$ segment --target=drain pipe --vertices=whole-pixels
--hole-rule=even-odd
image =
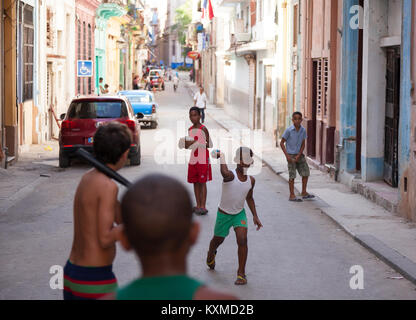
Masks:
[[[340,171],[341,154],[344,150],[344,146],[346,141],[356,141],[356,137],[350,137],[346,138],[343,138],[342,143],[336,145],[335,162],[335,181],[339,183],[338,179]]]

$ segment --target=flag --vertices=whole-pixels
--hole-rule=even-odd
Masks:
[[[204,0],[204,2],[202,8],[202,18],[203,20],[205,15],[205,11],[207,8],[207,1],[209,0]]]
[[[209,0],[209,20],[212,20],[214,18],[214,14],[212,5],[211,0]]]

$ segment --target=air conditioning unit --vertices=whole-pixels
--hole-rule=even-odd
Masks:
[[[249,33],[236,33],[235,35],[235,39],[237,43],[240,42],[249,42],[251,39],[251,34]]]

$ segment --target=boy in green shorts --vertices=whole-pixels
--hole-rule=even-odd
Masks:
[[[305,148],[307,136],[306,129],[301,124],[303,120],[302,112],[294,112],[292,118],[293,125],[286,129],[283,135],[280,145],[286,157],[288,163],[289,177],[289,184],[290,196],[289,201],[297,202],[301,202],[304,200],[316,198],[308,193],[307,192],[307,185],[310,172],[306,159],[303,153]],[[296,169],[302,177],[302,194],[301,192],[302,199],[297,198],[294,191],[294,184],[296,176]]]
[[[225,162],[224,154],[218,151],[221,165],[221,173],[223,177],[222,194],[221,201],[218,210],[215,228],[214,232],[214,236],[211,240],[206,263],[212,271],[215,267],[215,257],[217,252],[217,248],[221,245],[229,233],[230,228],[233,227],[235,232],[238,246],[238,255],[239,267],[237,273],[237,279],[234,285],[243,285],[247,284],[247,278],[245,272],[248,251],[247,240],[247,219],[244,207],[246,201],[253,215],[253,221],[259,231],[262,225],[257,215],[253,193],[255,182],[254,177],[247,175],[247,171],[254,161],[253,158],[253,153],[251,149],[245,147],[241,147],[236,150],[236,154],[234,160],[237,164],[237,169],[230,171]]]
[[[236,297],[212,290],[197,280],[187,276],[187,257],[190,250],[197,240],[199,232],[199,224],[193,220],[192,205],[190,197],[186,188],[176,180],[164,175],[154,174],[142,178],[129,189],[123,197],[121,205],[122,216],[124,227],[121,237],[121,244],[127,250],[133,249],[139,258],[142,268],[142,276],[125,287],[118,290],[116,294],[110,295],[105,299],[130,300],[232,300]]]

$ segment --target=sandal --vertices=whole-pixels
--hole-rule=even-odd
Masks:
[[[302,199],[306,200],[310,199],[314,199],[316,197],[313,195],[309,194],[305,196],[302,196]]]
[[[234,284],[237,285],[246,285],[247,283],[247,279],[246,275],[240,276],[242,275],[237,275],[237,279]]]
[[[206,262],[207,266],[211,269],[209,270],[214,270],[215,268],[215,259],[217,252],[218,251],[215,251],[213,260],[210,262],[209,263],[208,258]]]
[[[303,200],[299,198],[292,198],[294,199],[289,199],[290,202],[303,202]]]

